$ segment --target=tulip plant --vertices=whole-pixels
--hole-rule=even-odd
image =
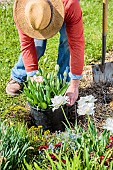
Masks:
[[[25,95],[27,96],[27,100],[29,104],[38,109],[50,109],[48,108],[52,107],[52,99],[56,96],[63,96],[65,93],[69,85],[68,81],[67,83],[66,80],[67,74],[68,73],[64,72],[64,78],[63,80],[58,78],[58,73],[59,67],[60,66],[56,65],[54,70],[52,72],[48,73],[45,72],[44,67],[40,69],[39,70],[36,74],[34,78],[35,80],[36,76],[37,76],[39,80],[38,82],[34,81],[29,78],[28,78],[27,82],[27,86],[25,86],[24,91]]]

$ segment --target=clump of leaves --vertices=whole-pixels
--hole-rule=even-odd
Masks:
[[[24,159],[27,155],[27,150],[31,149],[30,148],[29,138],[27,132],[27,130],[24,124],[20,124],[19,122],[16,126],[10,122],[6,122],[8,121],[6,119],[4,122],[0,123],[0,148],[1,158],[0,156],[1,162],[1,169],[6,170],[14,169],[18,169],[22,167],[22,163]]]
[[[24,92],[27,97],[27,101],[33,106],[40,109],[46,109],[51,107],[50,105],[52,104],[51,99],[55,97],[54,96],[64,95],[70,83],[66,82],[66,73],[63,75],[65,75],[63,80],[58,78],[58,67],[57,65],[57,69],[54,70],[49,73],[46,73],[44,69],[45,68],[40,69],[37,73],[37,76],[42,76],[43,78],[42,82],[36,83],[38,82],[33,81],[29,78],[27,82],[27,86],[24,88]]]

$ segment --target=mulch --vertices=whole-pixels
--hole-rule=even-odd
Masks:
[[[102,131],[103,129],[103,125],[104,125],[107,118],[109,117],[113,117],[113,85],[109,83],[95,83],[93,79],[92,68],[92,66],[87,66],[84,71],[84,75],[82,80],[81,81],[80,88],[79,97],[83,97],[89,95],[93,95],[97,101],[95,103],[95,113],[93,117],[92,115],[93,122],[94,120],[95,125],[99,131]],[[86,116],[78,117],[78,119],[79,124],[81,124],[84,128],[86,125]]]
[[[112,117],[113,117],[113,83],[95,83],[93,79],[92,66],[98,64],[100,64],[100,62],[96,63],[91,64],[93,65],[88,65],[84,67],[83,77],[80,84],[79,94],[79,98],[78,99],[81,97],[84,97],[88,95],[93,95],[97,100],[95,103],[95,112],[94,116],[91,116],[91,118],[93,121],[95,125],[95,126],[99,132],[101,132],[103,131],[103,127],[107,118]],[[77,119],[78,125],[80,125],[85,129],[87,129],[87,116],[79,116],[77,113],[77,102],[76,102],[74,107],[70,113],[69,114],[69,118],[70,122],[74,123]],[[106,58],[105,63],[108,62],[113,62],[113,51],[108,51],[110,52],[106,53]]]

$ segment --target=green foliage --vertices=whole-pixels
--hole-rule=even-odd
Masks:
[[[75,135],[73,135],[73,131],[69,131],[65,136],[62,132],[60,135],[57,134],[53,136],[49,137],[45,140],[35,140],[35,145],[38,146],[47,142],[55,144],[56,143],[62,141],[63,145],[60,152],[59,150],[54,151],[59,161],[57,162],[52,160],[53,162],[49,162],[50,158],[41,154],[38,155],[34,154],[34,158],[31,162],[30,169],[37,169],[38,166],[42,165],[41,169],[51,169],[48,167],[54,164],[55,170],[59,169],[68,170],[80,170],[84,169],[101,170],[107,169],[112,170],[113,168],[113,161],[110,160],[109,167],[105,166],[106,159],[112,155],[112,149],[105,149],[106,144],[110,142],[108,140],[109,132],[104,131],[99,137],[96,130],[92,123],[91,123],[88,130],[86,131],[79,127],[75,127]],[[7,114],[7,118],[9,111],[8,109],[17,105],[25,106],[25,96],[21,95],[18,97],[13,98],[6,95],[5,90],[6,84],[9,79],[11,70],[18,58],[20,52],[20,48],[18,34],[14,23],[12,11],[12,4],[8,5],[0,6],[0,73],[1,77],[0,86],[0,113],[2,113],[2,117]],[[101,58],[102,34],[102,1],[86,0],[79,0],[82,7],[83,15],[84,28],[85,38],[85,64],[89,64],[93,63]],[[22,161],[26,155],[27,148],[29,148],[29,141],[24,126],[13,126],[0,122],[0,149],[1,155],[0,162],[2,159],[2,169],[8,169],[23,168]],[[39,62],[39,67],[43,66],[44,57],[49,57],[45,67],[45,72],[51,72],[54,68],[57,59],[58,49],[58,43],[59,33],[56,36],[48,40],[46,51],[44,55]],[[107,44],[107,51],[112,50],[113,40],[112,41],[113,33],[112,29],[113,21],[113,9],[112,0],[109,0],[108,5],[108,21]],[[102,162],[98,161],[101,155],[105,156]],[[62,164],[61,158],[66,160],[66,164]],[[12,115],[16,112],[12,109]],[[77,136],[77,139],[73,137],[71,136]],[[41,158],[42,163],[39,162]],[[31,163],[35,160],[34,164]],[[62,153],[62,158],[61,157]]]
[[[58,78],[57,74],[58,72],[58,70],[54,70],[49,73],[46,73],[43,66],[43,68],[41,68],[37,74],[37,76],[41,76],[43,77],[43,81],[38,83],[35,81],[31,81],[31,79],[28,79],[27,84],[28,85],[24,88],[24,92],[27,97],[28,102],[33,106],[38,107],[40,109],[46,109],[52,107],[49,105],[53,104],[51,102],[51,98],[54,98],[54,96],[64,95],[70,83],[66,82],[66,78],[65,76],[63,80]]]
[[[105,147],[111,142],[109,138],[110,137],[110,133],[105,130],[99,136],[95,126],[92,121],[88,117],[88,126],[87,130],[85,130],[79,126],[76,125],[74,129],[70,130],[71,129],[67,129],[67,131],[63,132],[56,132],[55,134],[51,134],[51,138],[49,134],[44,137],[45,138],[50,140],[45,141],[45,145],[44,142],[40,137],[40,147],[38,147],[38,151],[39,153],[36,158],[35,156],[34,163],[32,162],[28,164],[29,163],[25,162],[26,166],[29,167],[28,169],[37,165],[37,169],[40,168],[43,170],[51,168],[51,169],[56,170],[56,169],[61,170],[80,170],[84,169],[89,170],[100,170],[107,169],[111,170],[113,166],[113,159],[112,161],[113,155],[113,149]],[[42,141],[42,146],[41,143],[41,139]],[[46,149],[41,149],[41,148],[45,148]],[[102,159],[101,161],[101,157],[103,157]]]
[[[51,134],[51,136],[49,132],[42,132],[42,128],[40,127],[37,128],[33,127],[28,130],[24,126],[24,124],[13,124],[10,122],[5,121],[1,123],[0,130],[0,148],[1,158],[2,162],[1,169],[5,170],[14,169],[22,169],[28,170],[35,169],[39,170],[41,169],[43,170],[51,168],[54,170],[58,169],[59,170],[82,170],[80,169],[94,170],[98,169],[100,170],[108,168],[110,170],[112,169],[113,165],[112,156],[113,158],[113,149],[109,147],[105,147],[110,144],[110,133],[105,130],[99,136],[95,126],[88,116],[88,126],[87,130],[85,130],[79,126],[75,125],[74,129],[68,129],[64,132],[58,132]],[[30,147],[30,143],[32,143],[32,146],[35,146],[34,148]],[[105,157],[101,161],[100,158],[101,156]],[[44,147],[46,149],[40,149]],[[28,157],[28,153],[29,155],[29,160]],[[35,152],[34,149],[35,148]]]
[[[29,139],[27,134],[27,130],[24,124],[18,124],[15,126],[16,125],[10,122],[7,122],[7,120],[3,122],[1,124],[1,120],[0,122],[0,150],[1,156],[0,158],[2,163],[1,165],[1,169],[4,170],[10,170],[20,168],[21,170],[23,160],[26,156],[27,154],[27,150],[30,149]]]

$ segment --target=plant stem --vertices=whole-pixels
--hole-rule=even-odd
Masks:
[[[63,107],[61,106],[62,111],[66,120],[66,121],[68,124],[70,129],[72,130],[71,126],[68,120]]]

